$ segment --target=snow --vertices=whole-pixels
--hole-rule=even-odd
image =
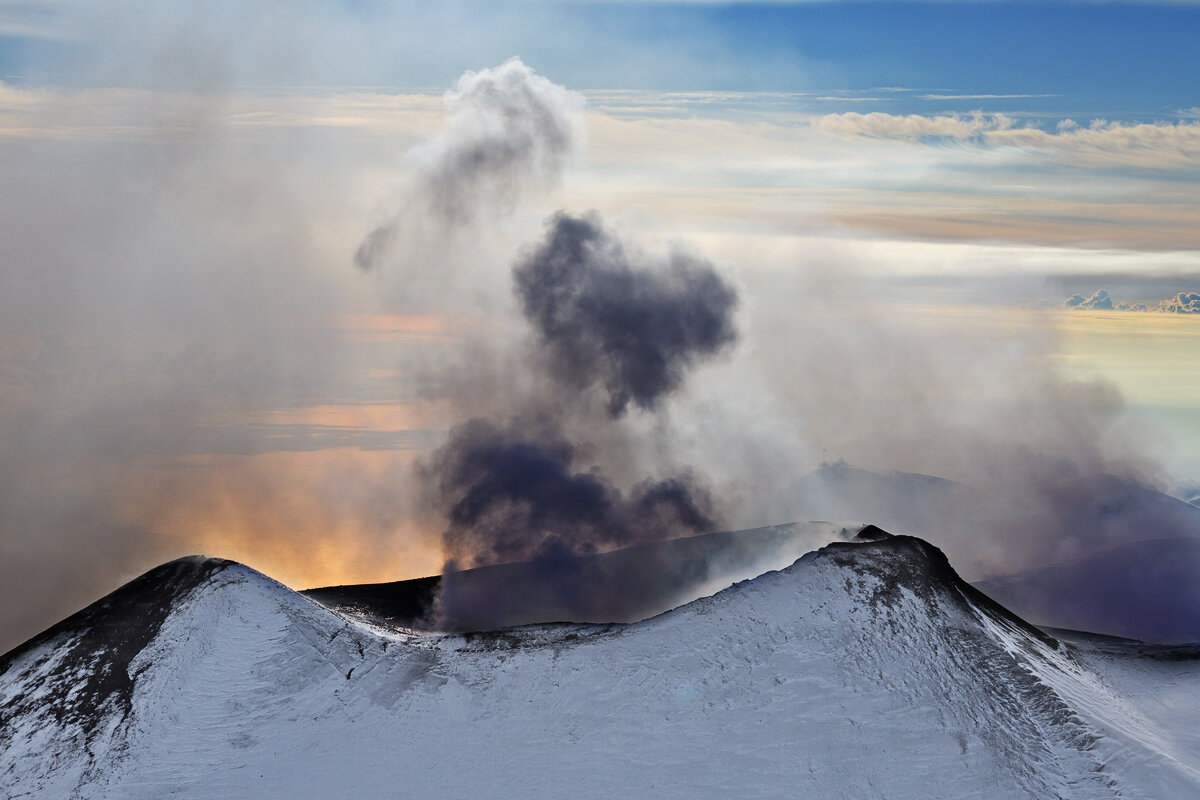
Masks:
[[[927,545],[906,539],[826,548],[793,564],[644,622],[627,625],[545,625],[480,634],[407,636],[371,628],[331,612],[245,566],[227,565],[178,599],[153,640],[128,665],[136,681],[127,717],[110,708],[91,734],[54,718],[52,703],[35,704],[0,731],[0,796],[49,798],[406,797],[558,797],[1069,798],[1197,796],[1200,754],[1193,726],[1200,700],[1196,662],[1155,660],[1101,647],[1052,645],[942,574]],[[48,694],[62,665],[63,635],[17,657],[0,679],[0,700]]]

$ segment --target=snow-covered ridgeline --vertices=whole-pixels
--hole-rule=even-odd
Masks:
[[[125,667],[131,691],[75,697],[70,691],[105,664],[109,647],[86,618],[9,655],[0,683],[0,795],[37,797],[283,797],[345,795],[365,797],[614,797],[1061,797],[1170,796],[1195,787],[1196,748],[1139,704],[1156,695],[1157,667],[1145,666],[1137,679],[1126,668],[1117,687],[1102,673],[1107,656],[1072,651],[1006,613],[961,582],[936,549],[914,538],[830,546],[779,572],[769,573],[650,620],[629,625],[546,625],[480,634],[407,636],[373,630],[323,608],[243,565],[196,561],[137,590],[172,591],[168,614]],[[1173,702],[1197,710],[1197,670],[1175,665]],[[112,595],[106,614],[121,615],[120,597]]]

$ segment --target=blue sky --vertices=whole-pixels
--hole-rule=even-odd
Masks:
[[[1195,54],[1200,51],[1200,5],[1185,3],[831,2],[751,4],[665,3],[427,3],[273,4],[206,3],[201,6],[177,2],[72,4],[16,2],[0,4],[0,71],[9,81],[75,85],[104,85],[109,81],[166,85],[206,80],[255,84],[373,85],[405,89],[447,86],[466,67],[481,68],[515,55],[574,89],[793,91],[860,91],[889,86],[920,90],[888,99],[898,111],[929,109],[919,95],[1035,94],[1053,97],[940,99],[939,108],[978,108],[1117,116],[1167,116],[1198,105]]]

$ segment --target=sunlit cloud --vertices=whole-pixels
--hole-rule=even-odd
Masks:
[[[1064,304],[1067,308],[1082,310],[1114,310],[1113,302],[1106,290],[1100,290],[1087,299],[1080,294],[1076,294],[1066,300]]]
[[[401,142],[418,137],[439,124],[442,115],[441,100],[437,95],[349,91],[310,94],[266,88],[219,94],[119,88],[72,90],[17,87],[0,81],[0,138],[17,138],[110,141],[162,141],[213,133],[215,124],[235,132],[244,128],[249,135],[254,129],[325,128],[343,129],[349,135],[388,137]]]
[[[1080,294],[1073,295],[1065,301],[1064,306],[1069,309],[1083,311],[1157,312],[1171,314],[1200,314],[1200,291],[1182,291],[1170,298],[1154,303],[1145,303],[1125,301],[1115,302],[1106,290],[1097,290],[1091,297],[1086,298]]]
[[[1184,314],[1200,314],[1200,292],[1192,291],[1188,292],[1181,292],[1171,299],[1165,300],[1159,304],[1158,309],[1164,312]]]

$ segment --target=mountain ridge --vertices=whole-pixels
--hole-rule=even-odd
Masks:
[[[534,625],[484,633],[410,635],[382,629],[330,610],[245,566],[190,558],[157,568],[91,607],[91,612],[8,653],[0,679],[0,796],[109,798],[169,793],[194,798],[407,794],[434,797],[559,797],[567,785],[577,797],[812,796],[826,798],[1185,796],[1200,786],[1200,754],[1176,728],[1161,728],[1144,707],[1186,675],[1200,678],[1196,662],[1137,660],[1075,650],[1036,630],[965,584],[939,549],[917,538],[879,533],[812,551],[790,564],[641,622],[603,625]],[[54,692],[106,667],[94,659],[67,663],[85,638],[113,629],[96,615],[130,616],[117,602],[152,590],[171,606],[136,655],[105,646],[86,652],[117,655],[132,686],[128,696],[62,695],[76,715],[55,714]],[[1177,696],[1170,698],[1185,726],[1200,703]],[[1117,694],[1106,675],[1114,674],[1135,690]]]

